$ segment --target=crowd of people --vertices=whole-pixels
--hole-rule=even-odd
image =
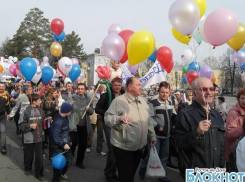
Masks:
[[[60,179],[68,179],[67,172],[75,155],[76,159],[75,165],[83,170],[87,167],[84,163],[85,154],[91,152],[95,130],[97,133],[96,154],[107,157],[104,172],[107,182],[132,182],[139,166],[139,175],[141,179],[145,178],[150,148],[155,146],[164,170],[168,166],[174,168],[178,168],[182,177],[185,177],[185,170],[197,167],[202,168],[226,168],[230,172],[234,171],[232,163],[229,159],[230,152],[245,132],[245,89],[241,89],[237,95],[237,103],[228,112],[224,96],[218,96],[218,86],[205,78],[199,78],[193,81],[192,85],[184,91],[178,91],[174,93],[170,84],[164,81],[148,92],[142,90],[141,84],[138,78],[134,77],[129,78],[124,86],[121,78],[116,77],[111,80],[111,93],[107,92],[105,86],[98,83],[95,87],[87,88],[85,83],[74,84],[69,82],[64,84],[61,78],[54,84],[33,86],[32,83],[0,83],[0,116],[1,138],[1,153],[6,155],[6,120],[13,120],[16,125],[16,134],[21,135],[24,160],[25,175],[32,175],[32,164],[35,157],[35,166],[34,175],[38,180],[43,180],[43,156],[47,155],[50,160],[57,154],[63,153],[66,159],[66,166],[62,169],[53,168],[53,176],[52,181],[60,181]],[[159,182],[169,182],[171,177],[167,176],[158,179]],[[171,161],[171,156],[177,157],[178,166],[174,165]],[[103,148],[103,141],[106,141],[107,149]]]

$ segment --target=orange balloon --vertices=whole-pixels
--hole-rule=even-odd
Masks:
[[[0,63],[0,73],[4,72],[3,71],[3,67]]]
[[[213,74],[211,78],[212,83],[215,83],[216,82],[216,78]]]

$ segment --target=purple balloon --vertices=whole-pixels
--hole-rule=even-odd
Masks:
[[[16,70],[17,72],[17,69],[16,64],[12,64],[9,68],[9,70],[13,75],[14,76],[16,77],[17,75]]]
[[[125,63],[127,67],[131,73],[132,74],[134,75],[137,71],[138,69],[138,64],[134,66],[130,66],[130,64],[128,62],[128,61]]]
[[[125,48],[125,44],[122,38],[118,35],[114,34],[109,34],[103,41],[102,46],[104,54],[109,58],[114,61],[118,61],[119,62],[124,54]]]
[[[79,65],[79,61],[75,58],[71,58],[72,64],[76,64]]]
[[[211,78],[213,74],[213,70],[208,66],[202,66],[200,70],[200,74],[199,72],[200,76],[201,77],[205,77],[209,79],[211,79]]]
[[[115,23],[116,24],[112,24],[109,28],[108,31],[108,35],[111,34],[116,34],[120,33],[123,29],[124,28],[120,25]]]
[[[242,66],[245,62],[245,52],[238,50],[240,51],[235,52],[233,55],[233,61],[240,66]]]

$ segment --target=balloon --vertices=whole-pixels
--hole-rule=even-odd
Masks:
[[[79,77],[77,79],[78,82],[80,82],[86,77],[82,72]]]
[[[171,49],[165,46],[161,46],[163,47],[160,47],[157,51],[156,55],[157,59],[159,62],[161,66],[164,70],[168,70],[167,69],[172,59],[172,53]]]
[[[59,65],[59,60],[57,63],[57,68],[58,72],[64,76],[65,78],[66,75],[60,70]]]
[[[13,61],[15,64],[18,60],[18,58],[16,57],[15,58],[14,56]]]
[[[5,63],[4,66],[4,72],[6,75],[13,76],[11,72],[10,73],[10,68],[11,64],[7,63]]]
[[[205,13],[207,7],[207,3],[206,0],[194,0],[196,4],[197,4],[200,11],[200,18],[202,18],[202,17]]]
[[[61,154],[59,154],[55,156],[52,160],[52,166],[56,169],[63,169],[65,167],[66,163],[66,158]]]
[[[111,73],[111,69],[109,67],[105,66],[97,66],[99,67],[95,70],[97,73],[99,78],[103,80],[104,79],[105,79],[109,80],[110,78]]]
[[[125,64],[128,69],[130,72],[130,73],[134,75],[137,71],[138,69],[138,64],[134,66],[130,66],[130,65],[127,61]]]
[[[213,74],[211,78],[212,83],[216,83],[216,78]]]
[[[187,66],[183,66],[182,69],[183,73],[187,73],[188,71],[188,67]]]
[[[42,62],[40,66],[41,69],[47,66],[49,66],[51,65],[47,62]]]
[[[51,52],[53,56],[58,57],[62,54],[62,47],[59,43],[55,42],[51,44],[53,45],[50,46],[50,52]]]
[[[245,62],[240,68],[241,70],[245,70]]]
[[[155,49],[155,40],[153,36],[150,32],[146,31],[138,31],[131,36],[128,42],[127,50],[128,54],[128,60],[130,65],[133,66],[143,61],[151,56]]]
[[[124,54],[125,48],[125,44],[123,40],[119,35],[113,34],[109,34],[103,41],[102,46],[104,54],[109,58],[114,61],[120,61]]]
[[[187,77],[185,76],[182,78],[182,82],[185,84],[187,84]]]
[[[63,41],[65,39],[65,35],[66,36],[64,31],[62,31],[62,32],[59,36],[55,34],[53,35],[55,40],[58,41]]]
[[[213,70],[208,66],[202,66],[200,70],[200,77],[205,77],[209,79],[211,79],[211,78],[213,74]]]
[[[37,66],[39,66],[39,62],[37,58],[31,58],[36,62]]]
[[[0,63],[0,73],[3,73],[3,69],[4,70],[2,65]]]
[[[50,82],[53,77],[53,70],[51,66],[46,66],[41,69],[42,72],[41,79],[44,85],[46,85]]]
[[[111,34],[119,34],[123,29],[121,25],[114,23],[116,24],[112,24],[109,28],[108,31],[108,35]]]
[[[194,30],[193,35],[193,36],[196,41],[199,45],[202,43],[202,38],[201,38],[199,33],[198,32],[198,27]]]
[[[43,62],[49,62],[49,58],[46,56],[43,57]]]
[[[174,65],[174,61],[172,59],[168,66],[166,70],[168,74],[169,73],[172,71]]]
[[[75,58],[71,58],[72,64],[77,64],[78,66],[79,62],[76,58]]]
[[[190,35],[195,29],[197,25],[200,18],[200,14],[198,6],[193,0],[176,0],[171,6],[169,12],[169,19],[172,26],[174,28],[179,32],[185,35]]]
[[[53,19],[51,23],[51,28],[53,32],[57,35],[60,35],[64,29],[64,24],[62,20],[58,18],[54,19]]]
[[[53,70],[53,77],[56,76],[56,70],[52,68]]]
[[[191,40],[192,34],[190,36],[184,35],[173,28],[172,29],[172,33],[175,39],[180,42],[184,44],[188,44]]]
[[[64,79],[64,84],[66,85],[68,83],[72,83],[71,79],[67,77]]]
[[[134,33],[133,31],[129,30],[125,30],[121,31],[118,35],[123,39],[125,45],[125,49],[124,54],[123,56],[119,62],[121,63],[125,63],[128,59],[127,49],[127,45],[130,38]]]
[[[26,79],[26,80],[31,81],[31,80],[35,74],[37,70],[37,66],[36,62],[31,58],[27,57],[23,59],[22,58],[20,65],[20,70],[22,74]]]
[[[13,60],[8,60],[8,63],[12,65],[13,64],[14,64]]]
[[[189,71],[188,70],[187,75],[186,73],[188,83],[191,85],[194,80],[199,77],[199,75],[197,71],[193,70]]]
[[[70,58],[66,57],[63,57],[59,60],[58,65],[58,66],[61,71],[61,73],[64,73],[66,75],[70,74],[69,73],[72,68],[72,62]]]
[[[204,41],[208,43],[208,41],[206,37],[205,36],[204,29],[204,25],[206,18],[204,15],[199,21],[197,28],[197,32],[200,38]]]
[[[17,76],[23,79],[26,79],[24,77],[18,69],[16,72]]]
[[[16,73],[17,69],[16,64],[12,64],[9,68],[9,70],[12,74],[12,75],[16,77],[18,75]]]
[[[155,47],[154,53],[153,51],[152,55],[147,59],[153,62],[155,62],[156,58],[157,47],[156,49]]]
[[[227,43],[231,48],[237,51],[242,48],[245,42],[245,26],[243,24],[239,23],[239,26],[236,33]]]
[[[210,44],[214,46],[219,46],[227,42],[234,36],[237,31],[239,23],[238,22],[237,17],[235,13],[228,9],[218,9],[209,14],[205,21],[204,26],[204,30],[205,36]]]
[[[19,70],[20,70],[19,66],[21,62],[22,61],[18,61],[16,64],[16,68]]]
[[[241,51],[237,51],[239,52],[234,52],[234,53],[232,57],[234,62],[240,66],[242,66],[245,62],[245,52]]]
[[[37,70],[34,76],[31,81],[36,84],[39,82],[42,76],[42,71],[39,65],[37,69]]]
[[[181,58],[185,65],[187,65],[194,61],[195,61],[196,57],[191,50],[187,49],[185,51],[184,49],[183,55],[182,53]]]
[[[69,73],[70,78],[73,83],[80,75],[81,73],[81,67],[79,65],[75,64],[74,65],[73,63],[72,68]]]
[[[188,66],[188,72],[193,70],[199,72],[200,70],[200,64],[196,62],[191,62]]]
[[[10,61],[14,60],[13,59],[13,56],[9,56],[8,59]]]

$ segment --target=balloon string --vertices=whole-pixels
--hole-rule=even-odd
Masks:
[[[57,153],[53,154],[53,156],[51,157],[51,161],[56,155],[61,154],[61,155],[69,151],[70,149],[67,150],[65,150],[65,151],[61,153]]]

